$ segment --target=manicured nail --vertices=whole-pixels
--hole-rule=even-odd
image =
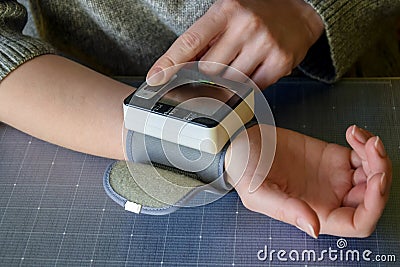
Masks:
[[[297,228],[298,228],[304,232],[305,232],[312,237],[316,239],[318,238],[316,234],[314,229],[311,224],[310,224],[305,220],[302,218],[298,218],[296,221]]]
[[[384,196],[386,192],[387,181],[385,173],[382,173],[380,183],[380,187],[381,195]]]
[[[265,181],[266,177],[265,175],[259,176],[261,175],[255,175],[252,179],[248,188],[248,192],[251,193],[253,193],[258,190],[263,183]],[[275,184],[270,184],[271,188],[275,190],[278,190],[279,188],[279,186]]]
[[[148,73],[146,80],[149,85],[152,86],[160,85],[162,83],[165,76],[163,69],[159,67],[156,67]]]
[[[199,70],[208,74],[216,74],[217,72],[217,68],[222,66],[215,64],[217,63],[205,61],[200,61],[198,64],[198,66]]]
[[[356,141],[357,139],[360,143],[365,144],[367,142],[367,138],[361,130],[355,125],[354,124],[352,130],[351,134],[355,137]]]
[[[376,136],[376,140],[374,144],[375,148],[380,156],[383,158],[387,155],[382,142],[379,137],[380,136]]]
[[[367,179],[367,184],[369,183],[372,178],[376,176],[380,177],[380,192],[382,196],[386,193],[387,181],[386,174],[384,173],[377,173],[370,175]]]

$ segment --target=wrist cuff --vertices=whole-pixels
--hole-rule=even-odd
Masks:
[[[233,187],[226,182],[224,172],[224,160],[226,151],[230,143],[226,144],[218,154],[210,154],[147,136],[130,131],[126,135],[126,150],[127,162],[120,161],[109,166],[104,175],[103,184],[108,195],[127,210],[137,213],[160,215],[171,213],[181,207],[187,207],[203,205],[215,201],[230,191]],[[257,122],[251,121],[236,132],[232,139],[244,129],[253,126]]]
[[[194,177],[199,180],[214,187],[216,189],[222,192],[233,189],[229,184],[225,182],[224,175],[224,160],[226,151],[229,145],[229,141],[218,154],[207,153],[184,146],[177,145],[168,141],[164,141],[154,137],[148,136],[132,131],[128,131],[126,139],[126,154],[128,161],[139,163],[149,164],[153,163],[155,166],[169,170],[182,173],[188,176]]]

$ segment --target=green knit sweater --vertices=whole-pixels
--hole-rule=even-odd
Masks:
[[[46,1],[42,0],[19,0],[24,5],[12,0],[1,0],[0,5],[0,80],[19,65],[36,56],[49,53],[57,53],[73,59],[107,75],[144,75],[156,59],[166,51],[173,41],[201,16],[202,16],[214,1],[186,0],[59,0]],[[374,65],[371,75],[400,75],[400,60],[391,18],[399,14],[400,0],[305,0],[313,6],[324,20],[326,32],[309,51],[308,55],[299,67],[306,74],[321,80],[331,82],[335,81],[350,69],[357,61],[369,65],[371,61],[361,59],[366,55],[372,56]]]

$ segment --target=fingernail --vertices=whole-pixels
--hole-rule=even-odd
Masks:
[[[372,178],[376,176],[380,177],[380,192],[382,196],[385,195],[386,192],[387,182],[386,174],[384,173],[377,173],[370,175],[367,179],[367,184],[369,183]]]
[[[199,70],[208,74],[215,73],[216,71],[216,63],[214,63],[207,61],[200,61],[198,64],[198,66]]]
[[[303,218],[299,218],[296,220],[297,228],[298,228],[304,232],[305,232],[312,237],[316,239],[318,238],[316,234],[314,229],[311,224],[310,224],[305,220]]]
[[[380,174],[382,173],[374,173],[370,175],[367,177],[367,183],[376,175]]]
[[[258,190],[263,183],[266,178],[266,176],[254,176],[252,179],[248,188],[248,192],[251,193],[253,193]],[[272,189],[277,190],[279,189],[279,186],[275,184],[272,184],[270,185]]]
[[[375,148],[380,156],[383,158],[387,155],[382,142],[380,138],[378,137],[380,136],[376,136],[376,140],[374,144]]]
[[[159,67],[155,67],[155,68],[151,70],[148,74],[146,78],[147,83],[151,86],[154,86],[159,85],[162,83],[165,76],[163,69]]]
[[[355,125],[354,124],[352,130],[351,134],[355,137],[356,141],[357,139],[360,143],[365,144],[367,142],[367,138],[359,128]]]
[[[387,181],[385,173],[382,173],[380,183],[380,187],[381,195],[384,196],[386,192]]]

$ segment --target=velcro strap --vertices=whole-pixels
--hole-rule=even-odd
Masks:
[[[157,167],[162,167],[194,177],[193,176],[205,183],[209,184],[218,190],[225,191],[231,190],[232,186],[226,182],[224,171],[224,162],[226,151],[230,143],[229,141],[220,152],[216,154],[209,153],[173,143],[150,136],[128,130],[126,138],[126,154],[128,161],[143,163],[155,163]],[[231,140],[244,129],[253,126],[257,122],[251,121],[237,131]]]
[[[188,175],[195,176],[200,180],[211,185],[215,188],[224,191],[233,189],[229,184],[225,182],[224,175],[224,161],[226,150],[229,144],[229,143],[217,154],[211,154],[173,143],[132,131],[128,131],[126,139],[126,153],[129,161],[144,163],[154,163],[161,165],[161,167],[171,168],[175,171],[182,172]]]

